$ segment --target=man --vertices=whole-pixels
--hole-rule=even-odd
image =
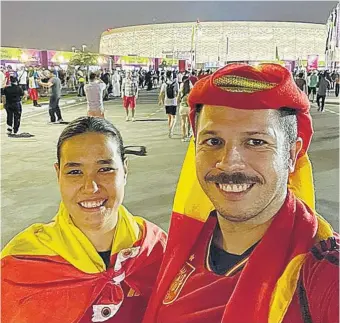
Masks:
[[[306,81],[304,77],[304,73],[302,72],[301,71],[298,75],[298,77],[296,79],[296,83],[299,89],[307,94],[307,85]]]
[[[312,94],[312,98],[311,102],[314,103],[314,101],[316,94],[316,87],[317,89],[318,80],[317,71],[315,70],[309,75],[308,80],[309,81],[308,88],[308,95],[309,99],[311,94]]]
[[[184,163],[175,198],[167,247],[154,290],[143,323],[265,323],[294,323],[315,322],[330,323],[339,322],[338,269],[339,239],[328,223],[315,212],[312,173],[307,153],[313,132],[307,96],[298,89],[289,71],[280,65],[266,64],[255,67],[244,64],[230,64],[197,82],[189,96],[190,116],[195,138],[191,143]]]
[[[339,96],[340,84],[340,75],[339,70],[337,73],[336,71],[335,84],[335,96],[337,97]]]
[[[104,93],[104,98],[103,98],[106,102],[108,99],[108,94],[112,92],[110,91],[109,90],[110,84],[110,80],[111,76],[109,72],[105,69],[104,69],[102,73],[100,78],[104,83],[106,85]]]
[[[14,76],[10,76],[10,85],[4,88],[2,96],[2,101],[5,107],[7,115],[7,133],[10,137],[13,133],[15,135],[19,132],[21,118],[22,110],[21,100],[24,93],[21,87],[17,85],[17,80]]]
[[[117,323],[115,322],[134,323],[141,322],[162,258],[166,241],[166,234],[158,227],[140,217],[134,217],[122,204],[127,176],[127,162],[120,133],[111,123],[104,119],[91,117],[81,117],[71,122],[63,131],[58,141],[56,170],[62,201],[56,217],[48,224],[34,224],[16,236],[3,250],[1,256],[2,273],[1,323],[48,323],[74,322],[81,323],[98,322]]]
[[[168,134],[169,138],[172,138],[174,129],[176,123],[177,103],[177,98],[179,91],[179,87],[177,79],[172,80],[173,73],[170,71],[166,71],[166,82],[162,84],[159,96],[159,105],[165,106],[165,110],[168,117],[168,126],[169,130]]]
[[[135,122],[135,117],[136,101],[138,97],[138,85],[136,81],[132,78],[131,71],[127,71],[126,76],[123,81],[122,84],[121,92],[121,96],[123,100],[123,106],[126,112],[126,121],[130,121],[129,114],[129,109],[131,109],[132,117],[132,122]]]
[[[26,102],[28,95],[28,85],[27,87],[28,79],[28,74],[26,69],[25,66],[22,66],[18,72],[18,81],[19,85],[22,89],[24,94],[24,99]]]
[[[317,100],[318,110],[316,111],[324,112],[325,98],[326,100],[327,90],[329,89],[330,85],[330,81],[326,78],[324,73],[320,73],[319,78],[317,95],[316,102]]]
[[[30,67],[29,70],[28,74],[29,82],[29,95],[31,99],[33,102],[33,106],[37,107],[41,107],[41,106],[38,102],[39,94],[38,96],[39,80],[39,74],[37,70],[37,67]]]
[[[63,120],[60,109],[59,105],[59,101],[61,96],[61,83],[59,78],[55,77],[55,75],[50,71],[49,77],[50,77],[47,83],[44,83],[40,81],[39,82],[40,85],[46,88],[51,88],[51,94],[49,102],[49,110],[50,120],[49,124],[61,123]]]
[[[90,73],[90,80],[89,84],[86,84],[84,88],[87,100],[87,104],[88,116],[95,116],[104,118],[104,112],[103,95],[104,91],[106,88],[106,84],[99,78],[98,78],[96,73]]]

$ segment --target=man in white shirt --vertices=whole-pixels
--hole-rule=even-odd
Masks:
[[[87,106],[88,116],[100,117],[104,118],[104,110],[103,97],[103,93],[106,88],[106,84],[99,78],[97,76],[95,73],[91,73],[89,79],[90,82],[84,86],[84,90],[86,95],[88,107]]]
[[[138,84],[136,80],[132,77],[131,71],[127,71],[126,76],[122,83],[121,94],[121,96],[123,100],[123,105],[126,112],[126,121],[129,121],[129,108],[131,109],[132,117],[132,122],[136,121],[135,120],[135,115],[136,101],[138,97]]]
[[[172,72],[167,70],[166,75],[166,82],[162,84],[159,96],[159,105],[164,105],[168,118],[169,134],[169,138],[172,138],[174,128],[176,123],[177,103],[177,98],[179,91],[179,87],[177,79],[172,80]]]
[[[18,77],[17,76],[18,81],[18,85],[20,86],[24,93],[24,96],[23,98],[26,102],[28,95],[28,88],[27,84],[28,78],[28,74],[26,70],[25,66],[22,66],[18,72],[17,71]]]

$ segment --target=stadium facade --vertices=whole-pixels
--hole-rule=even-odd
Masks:
[[[100,53],[108,55],[124,55],[148,57],[171,57],[181,59],[195,60],[194,53],[196,53],[196,63],[201,64],[212,62],[257,62],[281,60],[306,61],[309,55],[318,55],[319,63],[324,62],[325,58],[325,44],[327,36],[327,26],[323,24],[288,22],[187,22],[185,23],[171,23],[133,26],[110,29],[102,33],[100,41]]]

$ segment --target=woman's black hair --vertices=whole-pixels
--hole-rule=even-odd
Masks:
[[[117,128],[113,124],[107,120],[103,118],[91,117],[87,116],[85,117],[80,117],[74,120],[68,124],[61,134],[58,140],[57,147],[57,158],[58,164],[60,164],[61,154],[61,149],[62,145],[66,140],[78,135],[86,133],[98,133],[108,135],[117,140],[118,148],[123,162],[125,157],[123,142],[121,135]]]

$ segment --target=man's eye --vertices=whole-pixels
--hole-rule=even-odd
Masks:
[[[106,167],[102,168],[98,171],[101,172],[111,172],[115,171],[115,169],[111,167]]]
[[[212,138],[205,141],[205,143],[209,146],[216,146],[221,144],[223,142],[220,139],[216,138]]]
[[[251,146],[261,146],[267,143],[263,140],[259,139],[251,139],[247,141],[247,145],[248,144]]]
[[[82,173],[81,170],[72,170],[68,172],[67,173],[67,174],[72,175],[78,175]]]

